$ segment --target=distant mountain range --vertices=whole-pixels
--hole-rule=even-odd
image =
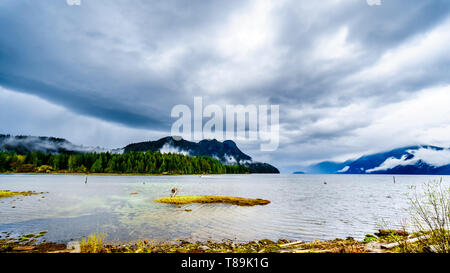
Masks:
[[[309,166],[306,171],[307,173],[330,174],[423,174],[450,175],[450,149],[435,146],[425,145],[419,145],[400,148],[385,152],[368,155],[363,156],[355,160],[348,160],[344,162],[333,162],[327,161]]]
[[[98,152],[96,153],[105,152],[120,153],[123,149],[118,149],[110,150],[98,147],[88,147],[80,145],[76,145],[63,138],[34,136],[15,136],[0,134],[0,151],[12,151],[16,152],[20,154],[25,154],[29,152],[36,151],[46,153],[81,153]]]
[[[106,149],[99,147],[89,147],[73,144],[64,138],[28,136],[18,136],[4,135],[0,134],[0,151],[13,151],[22,154],[35,151],[47,153],[99,153],[103,152],[118,153],[124,153],[132,151],[158,151],[162,153],[174,153],[192,156],[209,156],[215,158],[224,164],[229,165],[239,164],[248,167],[251,173],[279,173],[278,169],[270,164],[258,162],[254,162],[251,157],[242,152],[233,141],[229,140],[222,142],[215,140],[203,140],[197,143],[171,137],[167,137],[154,141],[150,141],[130,144],[123,148],[113,149]]]
[[[0,134],[0,151],[14,151],[20,154],[36,151],[47,153],[98,153],[102,152],[119,153],[134,151],[158,151],[162,153],[175,153],[193,156],[209,156],[215,158],[224,164],[239,164],[248,167],[252,173],[279,173],[278,168],[266,163],[256,162],[248,155],[242,152],[233,141],[227,140],[222,142],[215,140],[203,140],[197,143],[171,137],[166,137],[158,140],[130,144],[122,148],[114,149],[76,145],[63,138],[28,136],[14,136]],[[309,166],[303,170],[294,172],[298,174],[306,173],[329,174],[425,174],[450,175],[450,149],[427,145],[419,145],[399,148],[390,151],[363,156],[357,159],[340,162],[325,161]]]

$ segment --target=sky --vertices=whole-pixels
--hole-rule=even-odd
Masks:
[[[174,105],[183,104],[193,107],[194,97],[203,97],[204,105],[217,104],[225,109],[225,105],[279,105],[279,147],[274,152],[261,151],[259,141],[237,141],[239,148],[256,160],[271,163],[285,173],[300,171],[307,165],[326,160],[342,161],[363,155],[409,145],[424,144],[450,147],[450,50],[450,2],[446,0],[382,0],[380,5],[369,5],[367,0],[276,1],[258,0],[229,0],[225,1],[183,0],[149,1],[145,0],[81,0],[81,5],[68,5],[66,0],[1,0],[0,8],[0,133],[16,135],[33,135],[63,137],[75,144],[113,148],[122,147],[130,143],[157,139],[169,135],[174,120],[170,115]]]

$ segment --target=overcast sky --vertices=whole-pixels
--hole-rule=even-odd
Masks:
[[[194,96],[202,96],[205,104],[280,104],[280,146],[275,152],[260,152],[258,143],[237,142],[240,148],[255,159],[271,163],[284,172],[299,170],[305,165],[324,160],[344,160],[365,154],[413,144],[450,145],[450,0],[382,0],[381,5],[369,6],[366,0],[276,1],[257,0],[253,1],[236,0],[218,1],[192,0],[165,1],[81,0],[81,6],[68,6],[65,0],[0,0],[0,133],[65,137],[72,143],[110,148],[122,147],[131,142],[153,140],[169,135],[173,120],[169,114],[175,104],[193,105]]]

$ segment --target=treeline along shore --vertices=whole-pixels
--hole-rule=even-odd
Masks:
[[[37,152],[32,152],[25,154],[18,154],[14,152],[0,152],[0,173],[95,173],[118,174],[223,174],[240,174],[249,173],[249,169],[241,165],[225,165],[213,158],[205,156],[201,156],[193,157],[180,154],[163,154],[159,152],[146,151],[148,152],[128,152],[123,154],[101,153],[64,153],[56,154]]]

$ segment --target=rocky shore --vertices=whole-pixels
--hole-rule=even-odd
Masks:
[[[193,242],[181,240],[177,242],[164,243],[145,240],[132,243],[117,245],[113,245],[103,244],[102,236],[92,235],[80,242],[71,242],[67,244],[60,244],[49,242],[45,242],[35,243],[40,234],[32,236],[30,235],[19,238],[6,238],[0,239],[0,253],[403,253],[421,249],[422,252],[426,252],[427,248],[423,245],[419,234],[408,234],[407,232],[399,230],[381,230],[375,234],[367,235],[364,240],[358,241],[350,237],[345,239],[337,239],[329,241],[316,241],[312,242],[292,241],[281,239],[275,242],[267,239],[242,243],[229,240],[220,242],[209,241],[203,242]]]

